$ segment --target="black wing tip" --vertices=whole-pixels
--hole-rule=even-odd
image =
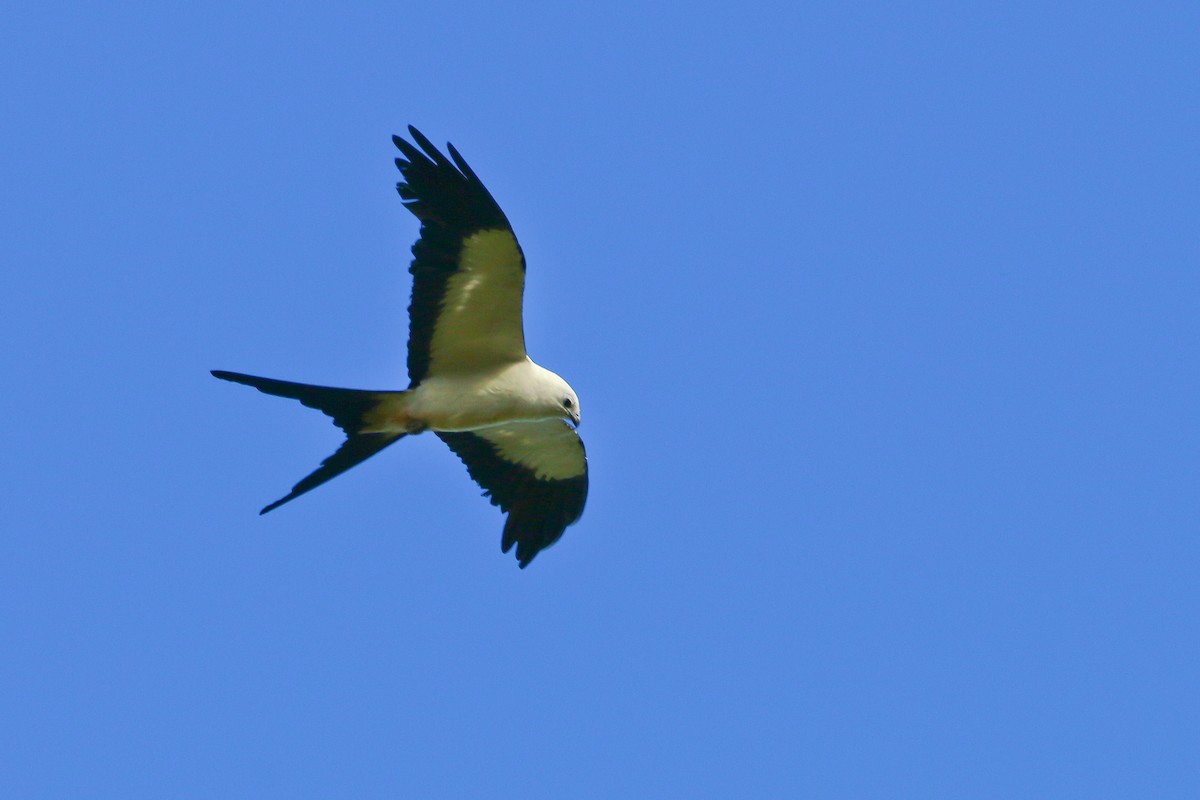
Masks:
[[[406,140],[397,136],[393,140],[398,149],[400,150],[404,157],[396,159],[397,166],[403,168],[410,166],[413,162],[423,162],[428,160],[419,150]]]
[[[447,142],[447,149],[460,172],[469,180],[478,182],[478,178],[465,160],[451,142]]]
[[[406,127],[410,137],[417,142],[417,144],[427,143],[430,141],[414,126],[410,124]],[[392,134],[392,143],[398,148],[402,150],[414,147],[411,143],[402,136],[397,134]]]
[[[558,525],[552,525],[548,527],[523,527],[515,528],[510,524],[513,518],[510,511],[503,534],[501,545],[502,553],[506,554],[515,547],[515,555],[520,569],[524,569],[536,558],[539,553],[557,543],[561,538],[567,527],[573,524],[574,520]]]
[[[426,155],[436,161],[441,160],[445,161],[445,156],[439,151],[427,137],[413,126],[409,124],[408,129],[409,135],[421,150],[424,150]]]
[[[404,154],[405,158],[396,158],[396,165],[402,172],[416,161],[426,161],[438,166],[454,167],[465,177],[471,180],[478,180],[466,161],[451,143],[447,141],[446,148],[452,158],[453,164],[450,159],[413,125],[408,125],[408,131],[416,146],[397,134],[392,136],[392,143]]]
[[[396,145],[410,160],[423,159],[438,167],[453,167],[449,159],[434,145],[430,139],[413,126],[409,124],[408,129],[409,133],[416,145],[415,147],[401,137],[394,137],[393,141]]]
[[[523,570],[528,566],[537,555],[541,548],[535,547],[532,553],[528,552],[528,548],[523,544],[519,544],[517,538],[510,538],[506,535],[502,541],[501,545],[502,553],[507,554],[517,543],[517,549],[516,556],[519,568]]]

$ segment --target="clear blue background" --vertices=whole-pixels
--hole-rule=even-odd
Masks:
[[[787,3],[119,4],[38,2],[7,6],[0,30],[0,269],[4,503],[0,566],[0,797],[69,797],[642,797],[1200,797],[1199,601],[1200,365],[1200,13],[1194,3]],[[498,550],[502,520],[436,438],[411,439],[269,517],[255,514],[331,453],[341,436],[319,413],[210,378],[211,367],[361,388],[403,388],[409,249],[418,227],[396,197],[391,136],[409,123],[458,146],[507,210],[529,258],[526,334],[534,358],[566,376],[581,395],[593,490],[584,519],[523,572]]]

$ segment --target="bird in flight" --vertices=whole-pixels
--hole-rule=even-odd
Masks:
[[[262,515],[308,492],[406,436],[432,430],[464,463],[470,475],[507,517],[502,536],[502,553],[514,547],[520,568],[526,567],[539,551],[554,543],[582,515],[589,485],[585,449],[575,429],[580,424],[580,400],[564,379],[534,363],[526,354],[522,317],[525,259],[505,214],[453,145],[448,145],[449,159],[413,126],[408,128],[415,145],[396,135],[392,138],[403,157],[395,159],[403,179],[396,186],[405,206],[421,223],[409,272],[413,275],[407,366],[411,384],[404,391],[372,391],[318,386],[215,370],[214,377],[251,386],[267,394],[294,399],[329,416],[347,437],[338,450],[283,497],[260,510]]]

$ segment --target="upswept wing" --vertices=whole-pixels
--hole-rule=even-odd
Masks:
[[[409,270],[414,277],[410,314],[408,369],[412,387],[428,376],[475,371],[523,360],[526,356],[523,333],[522,308],[525,268],[524,257],[506,216],[486,188],[452,145],[447,146],[452,162],[411,125],[408,130],[419,148],[397,136],[392,139],[404,157],[395,159],[403,179],[396,187],[407,208],[421,221],[420,237],[412,247],[413,260]]]
[[[588,488],[587,458],[582,441],[571,427],[561,419],[510,423],[468,432],[436,432],[465,464],[471,477],[485,490],[484,494],[508,516],[503,532],[502,551],[507,553],[516,543],[518,563],[522,569],[543,549],[557,541],[567,527],[579,519],[584,509]]]

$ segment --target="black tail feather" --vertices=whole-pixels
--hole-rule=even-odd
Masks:
[[[356,434],[361,425],[363,415],[379,402],[382,392],[325,387],[265,378],[214,369],[210,374],[220,379],[250,386],[264,393],[298,400],[305,406],[319,410],[332,418],[335,424],[349,435]]]
[[[323,460],[320,467],[296,484],[288,494],[263,508],[259,513],[264,514],[319,486],[368,458],[403,437],[405,434],[392,434],[371,433],[351,435],[334,454]]]
[[[217,378],[250,386],[264,393],[298,400],[304,405],[321,411],[330,417],[347,434],[347,438],[336,452],[324,460],[318,468],[295,485],[289,494],[263,508],[259,514],[264,514],[319,486],[368,458],[403,437],[404,433],[361,433],[363,416],[377,405],[383,393],[377,392],[317,386],[265,378],[218,370],[211,372]]]

